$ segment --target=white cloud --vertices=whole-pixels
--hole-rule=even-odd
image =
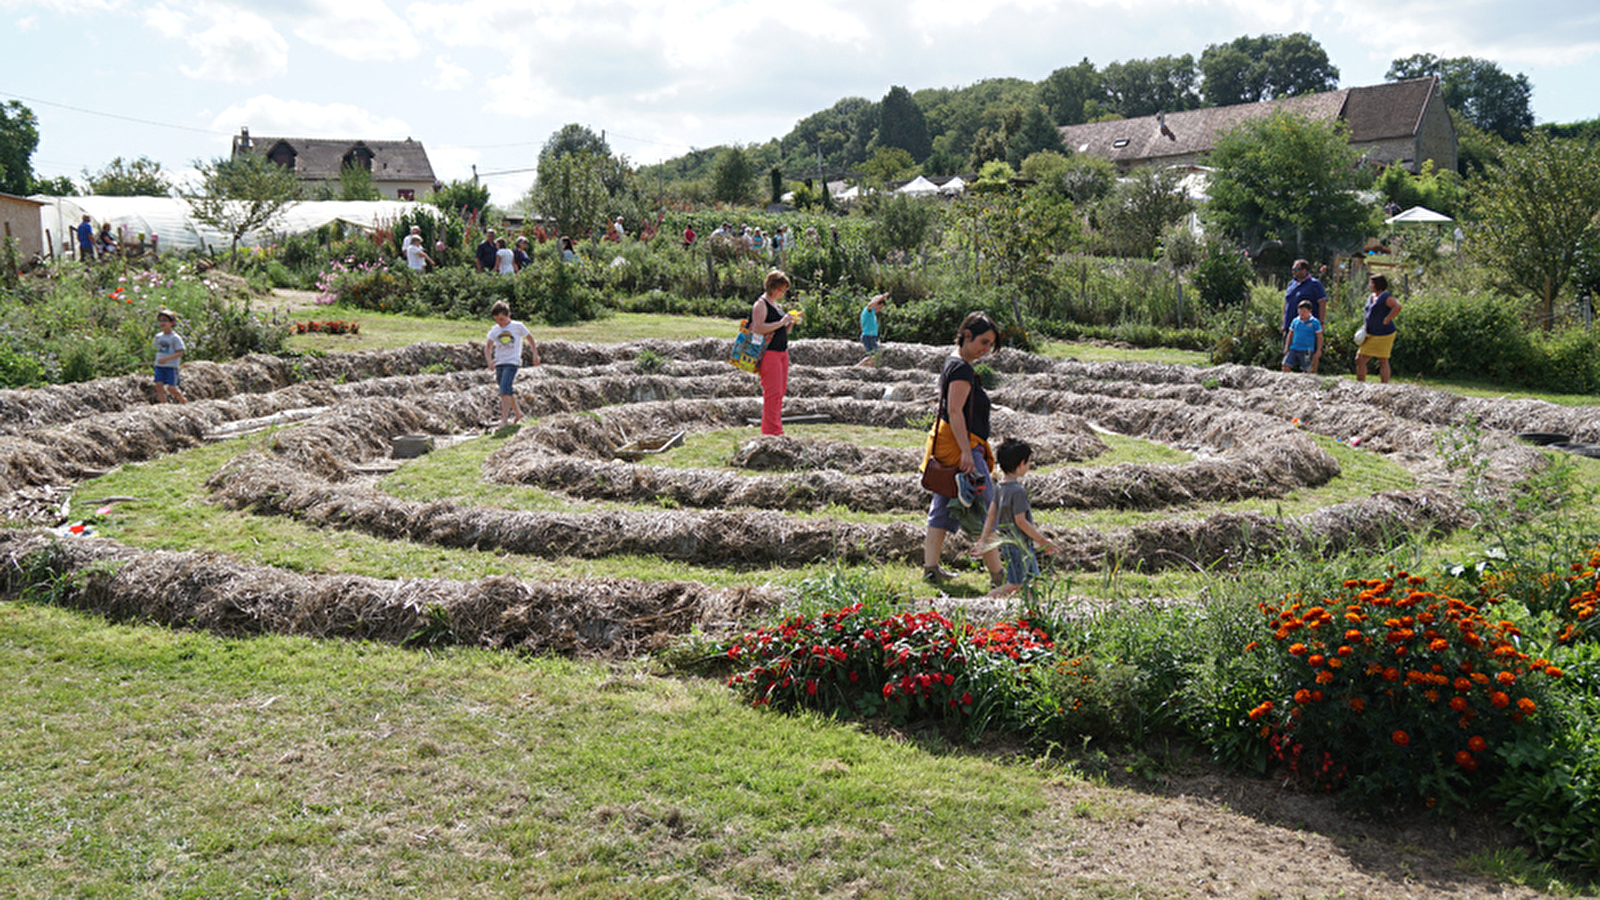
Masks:
[[[258,95],[224,109],[213,121],[211,127],[220,131],[236,131],[242,124],[250,127],[253,135],[291,137],[352,138],[389,140],[411,137],[410,124],[398,119],[376,115],[356,106],[340,103],[324,104],[282,99],[268,95]]]
[[[435,76],[429,84],[432,89],[443,91],[452,91],[459,90],[469,85],[472,79],[471,73],[466,69],[453,63],[448,56],[439,55],[434,58],[435,70]]]
[[[267,19],[247,11],[214,6],[194,15],[159,4],[144,12],[144,22],[163,37],[184,41],[194,55],[178,67],[184,75],[197,80],[228,83],[248,83],[278,76],[288,72],[288,45]]]
[[[311,4],[311,12],[294,31],[295,36],[353,61],[380,61],[412,58],[418,54],[420,45],[410,26],[383,3],[375,0],[320,0]]]
[[[26,16],[19,19],[15,20],[15,27],[18,33],[26,33],[33,30],[37,27],[38,21],[37,16]]]

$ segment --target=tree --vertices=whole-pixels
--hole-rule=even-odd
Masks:
[[[735,146],[725,148],[718,157],[712,173],[712,196],[715,200],[731,204],[743,203],[748,200],[755,174],[747,156],[742,148]]]
[[[1060,132],[1043,105],[1033,104],[1022,111],[1021,117],[1014,130],[1006,135],[1006,147],[1005,160],[1015,168],[1020,167],[1026,158],[1036,153],[1044,151],[1060,152],[1065,149]]]
[[[171,189],[171,183],[162,170],[160,163],[143,156],[126,163],[119,155],[93,176],[85,169],[84,174],[90,194],[106,196],[169,196]]]
[[[1336,89],[1340,71],[1331,64],[1324,49],[1306,32],[1284,35],[1242,36],[1227,44],[1209,45],[1201,55],[1199,66],[1203,79],[1202,88],[1207,105],[1223,106],[1255,102]]]
[[[781,144],[789,149],[784,166],[789,171],[816,174],[819,154],[823,166],[837,169],[859,163],[861,159],[848,159],[849,148],[858,144],[864,147],[870,136],[860,137],[856,133],[863,119],[869,117],[875,125],[878,116],[875,104],[865,98],[848,97],[838,101],[829,109],[817,112],[799,121],[791,131],[781,139]]]
[[[877,142],[880,147],[900,148],[906,151],[915,163],[922,163],[932,152],[932,144],[924,114],[905,87],[893,86],[879,104],[879,122],[877,132]]]
[[[874,255],[885,256],[892,252],[913,254],[922,246],[937,222],[941,206],[924,198],[909,197],[901,194],[871,194],[864,205],[872,223],[869,237]]]
[[[23,196],[32,192],[34,185],[31,157],[38,144],[37,118],[31,110],[20,102],[15,100],[0,103],[0,192]]]
[[[1125,117],[1136,117],[1198,108],[1200,100],[1196,87],[1198,72],[1193,57],[1186,54],[1180,57],[1171,56],[1111,63],[1104,71],[1105,97],[1112,110]]]
[[[560,233],[582,237],[604,222],[609,198],[602,176],[603,158],[585,151],[551,156],[540,164],[536,181],[528,198],[528,204],[539,213],[554,220]]]
[[[1449,109],[1458,111],[1477,128],[1496,135],[1509,142],[1518,142],[1533,126],[1531,107],[1531,84],[1525,74],[1509,75],[1492,61],[1472,57],[1442,58],[1424,53],[1393,61],[1385,77],[1391,81],[1437,75],[1445,104]]]
[[[1100,205],[1097,219],[1101,235],[1110,249],[1119,256],[1149,258],[1153,256],[1165,229],[1191,212],[1192,204],[1178,187],[1181,176],[1176,170],[1144,166],[1136,169],[1116,185]]]
[[[574,153],[586,153],[598,156],[611,156],[611,150],[605,139],[585,126],[574,123],[569,123],[552,133],[543,146],[539,156],[539,164],[543,164],[545,160]]]
[[[339,179],[339,199],[343,201],[371,201],[381,199],[381,194],[372,184],[371,170],[354,162],[346,162],[341,168]]]
[[[1498,164],[1491,165],[1478,180],[1475,205],[1481,219],[1468,241],[1489,269],[1500,273],[1510,284],[1530,292],[1539,299],[1541,324],[1547,329],[1553,324],[1555,302],[1584,257],[1600,252],[1600,158],[1579,142],[1553,140],[1540,132],[1532,132],[1524,144],[1507,147]]]
[[[1354,194],[1357,156],[1347,141],[1343,122],[1319,123],[1283,111],[1247,123],[1219,138],[1206,163],[1213,167],[1209,189],[1208,215],[1214,223],[1249,247],[1258,247],[1267,240],[1281,241],[1294,255],[1322,259],[1330,252],[1350,246],[1362,236],[1372,214]]]
[[[230,252],[235,251],[241,239],[247,234],[270,228],[274,221],[300,197],[300,182],[292,171],[259,154],[245,154],[229,159],[219,159],[210,163],[194,162],[200,181],[198,190],[178,188],[177,193],[189,206],[194,218],[229,235],[231,239]]]
[[[862,175],[870,184],[881,187],[890,181],[910,178],[915,176],[917,169],[910,152],[898,147],[880,147],[875,153],[861,168]]]
[[[472,181],[455,180],[434,190],[426,199],[431,204],[443,210],[460,216],[465,219],[471,219],[481,214],[484,209],[488,207],[490,193],[488,187]]]
[[[1087,57],[1074,66],[1057,69],[1039,84],[1039,95],[1056,125],[1063,126],[1082,124],[1087,121],[1086,104],[1089,100],[1102,97],[1105,93],[1100,74],[1092,62]]]

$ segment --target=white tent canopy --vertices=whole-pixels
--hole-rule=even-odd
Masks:
[[[946,195],[956,195],[962,193],[966,188],[967,184],[960,176],[953,176],[943,184],[939,186],[940,192]]]
[[[1432,223],[1442,223],[1454,221],[1451,217],[1445,215],[1420,206],[1414,206],[1394,216],[1385,219],[1385,224]]]
[[[42,228],[59,248],[76,246],[72,232],[87,213],[96,227],[108,220],[124,240],[136,239],[139,234],[159,236],[159,246],[165,251],[205,249],[228,249],[231,237],[194,219],[185,200],[167,197],[122,197],[100,196],[58,197],[35,195],[32,199],[45,204],[40,210]],[[426,204],[408,201],[305,201],[294,203],[273,224],[269,235],[247,234],[240,243],[248,247],[272,242],[272,235],[301,234],[336,221],[365,230],[396,221],[405,213]]]
[[[917,196],[934,194],[938,192],[939,188],[923,176],[919,176],[897,189],[898,193]]]

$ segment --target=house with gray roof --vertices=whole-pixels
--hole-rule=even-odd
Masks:
[[[1217,107],[1061,127],[1064,144],[1076,153],[1102,157],[1125,169],[1140,165],[1199,166],[1220,137],[1246,123],[1283,110],[1318,122],[1343,121],[1348,128],[1348,139],[1370,165],[1398,164],[1416,173],[1424,160],[1432,160],[1437,170],[1457,170],[1456,135],[1435,76],[1240,105]]]
[[[409,138],[403,141],[253,137],[246,126],[233,138],[232,151],[234,157],[252,153],[263,156],[293,171],[308,188],[328,184],[337,191],[340,173],[346,165],[360,166],[370,172],[372,185],[384,199],[417,200],[439,187],[423,145]]]

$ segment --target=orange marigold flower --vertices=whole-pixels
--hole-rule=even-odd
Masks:
[[[1497,691],[1490,695],[1491,703],[1498,708],[1506,708],[1510,703],[1510,699],[1508,695],[1503,692]]]
[[[1404,730],[1397,730],[1392,733],[1391,738],[1392,742],[1398,746],[1403,747],[1408,746],[1410,738]]]
[[[1302,643],[1295,643],[1289,646],[1288,652],[1295,657],[1303,655],[1307,652],[1306,646]]]
[[[1336,652],[1339,657],[1348,657],[1354,652],[1352,647],[1345,645],[1341,645]]]
[[[1401,676],[1399,670],[1393,667],[1388,667],[1383,670],[1383,675],[1384,679],[1391,682],[1395,682],[1399,681]]]
[[[1465,750],[1455,753],[1455,761],[1457,765],[1470,771],[1477,769],[1478,763],[1471,753]]]
[[[1487,742],[1482,736],[1472,736],[1468,742],[1468,749],[1475,753],[1480,753],[1487,749]]]
[[[1562,677],[1562,670],[1558,667],[1551,665],[1544,668],[1544,673],[1549,677],[1554,678],[1558,678]]]
[[[1302,705],[1311,701],[1311,694],[1309,690],[1301,688],[1292,696],[1295,702]]]
[[[1525,714],[1531,714],[1535,712],[1537,708],[1536,704],[1532,699],[1526,698],[1522,698],[1517,701],[1517,706],[1520,711]]]
[[[1321,703],[1324,699],[1324,693],[1320,690],[1311,690],[1311,701]]]
[[[1326,660],[1324,656],[1320,654],[1313,654],[1308,659],[1308,664],[1312,667],[1319,667],[1323,665]]]
[[[1343,664],[1343,660],[1338,657],[1332,657],[1327,660],[1329,668],[1336,669],[1341,668]]]
[[[1274,706],[1273,702],[1269,700],[1260,704],[1249,712],[1250,719],[1257,720],[1272,710]]]
[[[1472,684],[1471,680],[1463,676],[1455,679],[1452,686],[1458,691],[1464,693],[1470,691]]]
[[[1515,674],[1509,671],[1502,671],[1495,676],[1500,685],[1509,686],[1515,683],[1516,679]]]
[[[1333,681],[1335,677],[1334,673],[1330,671],[1325,670],[1317,673],[1315,677],[1315,682],[1318,684],[1327,684]]]
[[[1252,641],[1247,644],[1246,649],[1245,647],[1246,652],[1254,651],[1259,646],[1257,641]]]
[[[1447,640],[1440,638],[1430,642],[1429,646],[1429,650],[1435,652],[1445,652],[1449,647]]]
[[[1449,701],[1449,707],[1454,711],[1458,713],[1466,712],[1471,706],[1464,697],[1456,696]]]
[[[1360,713],[1364,712],[1365,706],[1364,700],[1360,697],[1349,699],[1348,704],[1353,711]]]

